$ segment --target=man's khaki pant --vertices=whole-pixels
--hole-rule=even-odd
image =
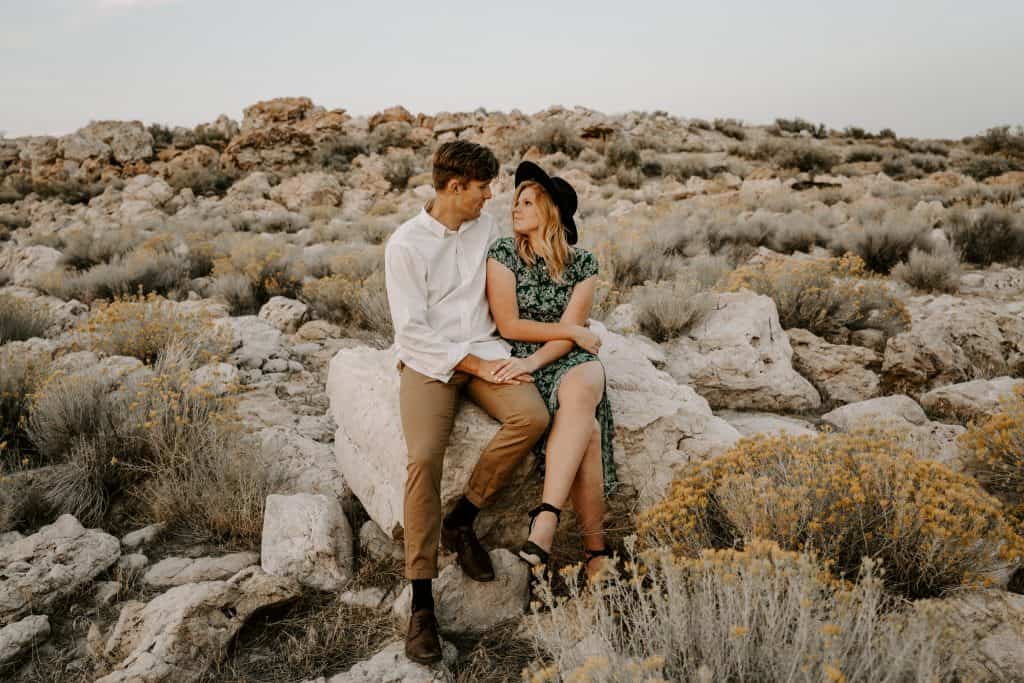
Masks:
[[[489,504],[516,467],[546,430],[550,416],[534,384],[494,384],[462,372],[456,372],[447,384],[421,374],[402,363],[401,367],[400,400],[402,424],[408,451],[407,477],[404,500],[405,567],[407,579],[435,578],[437,574],[437,556],[442,520],[440,491],[443,461],[461,394],[464,390],[476,404],[501,423],[501,427],[486,447],[472,473],[465,495],[476,506],[482,508]]]

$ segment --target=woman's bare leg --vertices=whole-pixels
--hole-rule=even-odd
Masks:
[[[595,410],[603,395],[605,380],[603,366],[597,361],[591,361],[572,368],[563,376],[558,388],[559,407],[556,412],[547,443],[545,474],[542,501],[560,509],[564,506],[592,438]],[[553,539],[557,521],[553,513],[545,512],[536,517],[529,540],[544,549],[550,549]]]
[[[570,491],[570,496],[583,538],[583,545],[588,550],[600,550],[606,548],[603,527],[603,521],[605,510],[601,432],[599,423],[594,419],[591,439]],[[589,580],[601,569],[606,558],[598,557],[587,564],[585,569]]]

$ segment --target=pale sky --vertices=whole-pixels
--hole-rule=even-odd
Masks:
[[[794,115],[835,127],[893,128],[900,136],[960,138],[999,124],[1024,124],[1024,0],[867,0],[837,3],[826,0],[727,1],[565,0],[502,2],[268,0],[0,0],[0,130],[11,136],[69,133],[95,119],[121,119],[189,126],[226,114],[240,121],[244,106],[278,96],[307,96],[320,105],[365,115],[399,103],[415,113],[486,109],[532,113],[554,104],[587,106],[607,113],[661,109],[684,117],[736,117],[755,125]]]

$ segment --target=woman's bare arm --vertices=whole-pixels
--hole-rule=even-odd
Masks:
[[[588,320],[595,294],[597,277],[593,276],[579,283],[574,287],[568,304],[560,320],[564,324],[583,326]],[[576,346],[573,342],[559,339],[548,342],[527,358],[531,372],[546,366],[570,352]]]
[[[578,336],[580,324],[567,323],[564,316],[560,323],[546,323],[520,319],[516,293],[515,276],[511,270],[493,258],[488,258],[487,265],[486,291],[491,312],[501,336],[507,339],[529,342],[547,342],[555,340],[566,340],[574,343]]]

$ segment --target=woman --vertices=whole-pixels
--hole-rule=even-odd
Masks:
[[[611,444],[612,416],[605,389],[605,370],[595,354],[601,343],[585,326],[593,303],[598,266],[592,253],[572,246],[578,239],[573,215],[578,205],[574,189],[561,178],[548,176],[538,165],[524,161],[516,170],[512,218],[515,236],[498,239],[489,250],[487,268],[487,297],[500,334],[512,344],[512,357],[496,370],[497,381],[507,381],[525,373],[531,374],[553,417],[549,433],[536,445],[537,454],[544,454],[545,471],[542,504],[530,512],[530,536],[518,555],[531,565],[546,565],[562,507],[570,497],[583,533],[587,577],[592,580],[608,555],[601,521],[605,511],[604,494],[616,483]],[[578,347],[564,331],[570,325]]]

